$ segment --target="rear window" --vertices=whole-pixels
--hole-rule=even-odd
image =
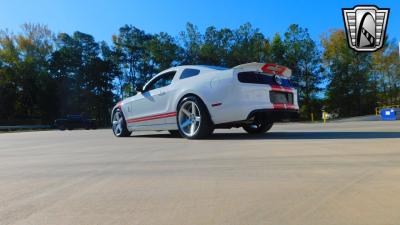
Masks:
[[[184,79],[186,78],[195,76],[199,74],[200,72],[200,70],[196,69],[184,69],[181,75],[180,74],[180,79]]]

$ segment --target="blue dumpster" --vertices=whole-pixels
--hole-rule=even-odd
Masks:
[[[399,120],[400,118],[400,108],[384,108],[383,110],[382,108],[380,115],[381,113],[381,120],[388,120],[386,121]]]

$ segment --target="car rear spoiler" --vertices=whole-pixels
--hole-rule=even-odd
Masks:
[[[243,64],[233,67],[233,69],[242,69],[250,71],[256,71],[274,75],[279,75],[288,78],[290,78],[292,74],[292,71],[288,68],[280,65],[269,63],[263,63],[251,62],[253,63],[249,63]]]

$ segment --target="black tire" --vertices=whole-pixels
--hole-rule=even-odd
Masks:
[[[132,132],[127,129],[127,127],[125,119],[123,114],[121,110],[120,109],[116,109],[113,114],[112,121],[112,128],[113,132],[116,137],[126,137],[130,136]],[[117,115],[115,114],[119,114],[121,119],[122,119],[120,123],[121,124],[114,124],[114,117]],[[117,126],[120,125],[120,128],[118,129],[117,130]]]
[[[188,96],[183,99],[179,104],[177,108],[177,114],[176,118],[177,120],[178,130],[181,136],[186,138],[189,139],[200,139],[205,138],[212,134],[214,127],[207,109],[203,102],[197,97],[193,96]],[[199,113],[200,121],[195,122],[197,127],[196,131],[191,135],[187,134],[186,128],[182,127],[181,128],[180,119],[180,115],[182,108],[189,104],[191,104],[194,103],[197,107],[195,111]]]
[[[64,127],[66,126],[62,124],[58,126],[58,129],[62,131],[63,131],[67,128]]]
[[[170,136],[177,137],[181,137],[181,135],[179,131],[177,130],[168,130],[168,132],[172,135]]]
[[[257,121],[253,124],[245,125],[242,127],[247,133],[252,134],[261,134],[265,133],[271,129],[273,125],[273,123],[271,122],[268,123],[264,122],[257,122]]]

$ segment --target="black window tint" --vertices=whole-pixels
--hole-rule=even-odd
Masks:
[[[171,83],[176,72],[177,71],[172,71],[159,76],[158,79],[152,81],[152,82],[146,89],[146,91],[148,91],[163,87],[167,86]]]
[[[157,89],[158,88],[162,87],[163,79],[161,79],[163,78],[159,79],[152,84],[149,88],[149,90]]]
[[[163,79],[162,87],[167,86],[171,84],[173,79],[176,72],[174,70],[173,72],[169,72]]]
[[[180,77],[180,79],[184,79],[190,77],[198,75],[200,72],[200,70],[196,69],[184,69]]]
[[[238,75],[238,79],[240,82],[247,83],[266,84],[273,85],[277,85],[287,87],[293,87],[288,79],[282,79],[282,83],[280,84],[279,84],[275,81],[273,76],[270,76],[254,72],[240,72]]]

